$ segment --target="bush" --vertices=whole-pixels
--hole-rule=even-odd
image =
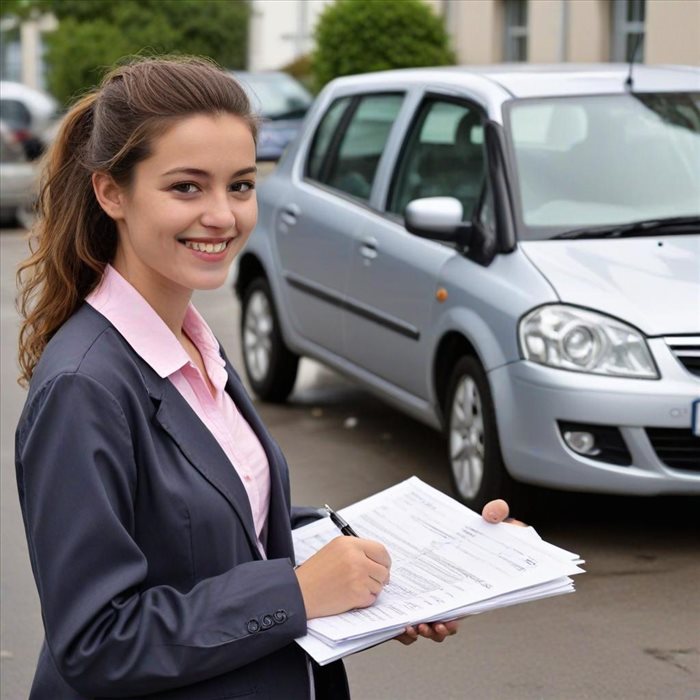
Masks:
[[[316,48],[312,61],[314,78],[318,89],[335,77],[353,74],[400,68],[452,64],[455,60],[442,20],[421,0],[338,0],[323,11],[315,30]]]
[[[308,89],[313,92],[314,90],[314,82],[312,72],[311,57],[307,54],[298,57],[291,62],[281,67],[280,70],[291,76],[300,82]]]
[[[103,73],[119,59],[132,54],[190,54],[207,56],[229,69],[243,68],[246,63],[249,4],[244,0],[221,2],[217,0],[120,0],[116,3],[99,0],[53,0],[49,6],[59,20],[58,28],[46,37],[47,84],[50,91],[60,101],[67,103],[99,82]]]

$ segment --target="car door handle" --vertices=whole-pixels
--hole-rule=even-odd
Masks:
[[[360,252],[363,257],[369,260],[375,259],[378,254],[376,246],[377,246],[377,241],[373,238],[368,238],[361,242],[360,248]]]
[[[297,219],[301,212],[301,211],[298,205],[292,203],[285,206],[282,211],[280,215],[280,219],[288,226],[293,226],[297,223]]]

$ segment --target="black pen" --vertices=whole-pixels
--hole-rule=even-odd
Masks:
[[[329,506],[325,504],[324,508],[328,511],[331,521],[336,525],[343,535],[348,536],[359,537],[350,525]]]

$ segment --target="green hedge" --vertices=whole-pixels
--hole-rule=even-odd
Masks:
[[[454,64],[455,59],[443,21],[433,13],[429,6],[420,0],[338,0],[334,4],[328,5],[322,13],[315,31],[316,47],[312,60],[314,80],[319,88],[332,79],[340,76],[398,68]]]
[[[55,0],[48,2],[41,2],[42,9],[51,9],[59,20],[58,29],[46,36],[47,81],[49,90],[60,101],[68,103],[81,93],[100,82],[102,74],[119,59],[132,54],[192,54],[210,57],[226,68],[243,68],[246,63],[249,9],[247,0]]]

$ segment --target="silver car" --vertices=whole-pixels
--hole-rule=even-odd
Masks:
[[[260,189],[260,222],[240,262],[235,288],[242,301],[242,340],[246,371],[252,388],[264,400],[283,401],[293,389],[299,355],[309,356],[353,378],[398,408],[445,433],[455,494],[473,508],[500,494],[513,494],[518,481],[564,489],[626,494],[700,493],[700,70],[617,65],[548,67],[527,65],[394,71],[337,79],[317,97],[299,137]]]

